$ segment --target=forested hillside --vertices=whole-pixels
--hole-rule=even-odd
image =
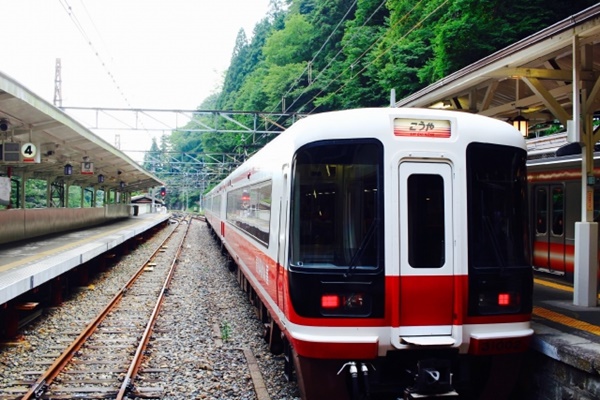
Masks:
[[[596,3],[592,0],[578,0],[571,2],[559,0],[271,0],[270,12],[255,27],[253,32],[239,32],[221,90],[201,103],[197,109],[299,113],[307,114],[366,106],[388,106],[391,88],[396,90],[396,99],[401,99],[459,69]],[[233,153],[242,151],[239,145],[242,138],[234,134],[201,133],[190,131],[199,126],[195,121],[172,133],[166,146],[175,152],[200,153]]]
[[[240,29],[221,92],[203,102],[198,108],[207,109],[312,113],[357,107],[389,105],[389,91],[395,88],[397,98],[401,99],[459,69],[596,3],[592,0],[568,2],[560,0],[341,0],[271,0],[271,12],[256,26],[250,40],[247,33]],[[203,140],[193,139],[194,145],[207,152],[233,151],[236,143],[230,139],[225,147],[207,138]]]

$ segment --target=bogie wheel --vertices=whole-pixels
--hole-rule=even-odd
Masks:
[[[272,354],[281,354],[285,350],[284,341],[281,330],[277,324],[271,318],[268,324],[268,335],[267,339],[269,350]]]
[[[237,266],[237,265],[231,257],[231,256],[228,255],[227,258],[227,267],[230,272],[234,272],[236,270]]]
[[[296,377],[294,363],[294,352],[291,346],[288,341],[284,339],[283,342],[284,364],[284,376],[288,382],[296,382]]]

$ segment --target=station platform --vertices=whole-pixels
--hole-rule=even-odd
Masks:
[[[0,306],[17,297],[112,249],[132,238],[172,218],[170,213],[151,213],[127,218],[111,223],[82,230],[58,234],[54,236],[30,240],[24,243],[10,244],[0,246]],[[563,282],[536,273],[534,280],[534,306],[532,318],[532,327],[535,332],[531,346],[533,350],[545,356],[584,372],[597,375],[600,371],[600,313],[600,307],[583,307],[573,305],[573,287]]]
[[[0,246],[0,305],[4,304],[22,294],[27,292],[104,253],[134,237],[168,220],[172,216],[167,213],[150,213],[123,219],[111,223],[80,230],[39,238],[34,238],[22,243],[11,243]]]
[[[532,342],[532,349],[554,360],[567,365],[592,376],[597,376],[600,371],[600,307],[589,307],[577,306],[573,304],[573,286],[545,276],[536,275],[534,277],[534,305],[532,319],[532,327],[535,333]]]

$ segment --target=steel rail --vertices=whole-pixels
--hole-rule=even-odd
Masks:
[[[36,381],[25,395],[20,399],[27,400],[34,398],[40,398],[49,386],[69,363],[83,345],[97,329],[101,323],[119,302],[127,291],[144,271],[145,268],[164,246],[164,245],[172,236],[175,231],[175,228],[161,243],[136,272],[111,300],[103,310],[99,313],[95,319],[90,322],[82,332],[63,352],[54,362]]]
[[[150,339],[154,326],[168,290],[178,262],[183,246],[185,240],[189,231],[191,223],[191,219],[187,218],[187,227],[186,231],[181,241],[178,246],[175,256],[171,264],[166,278],[144,332],[132,360],[115,400],[123,400],[133,389],[132,383],[136,376],[142,361],[144,352]]]

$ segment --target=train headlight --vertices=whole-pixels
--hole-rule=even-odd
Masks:
[[[363,306],[365,302],[365,299],[364,294],[360,293],[353,293],[344,299],[346,307],[350,309],[354,309],[359,308]]]

